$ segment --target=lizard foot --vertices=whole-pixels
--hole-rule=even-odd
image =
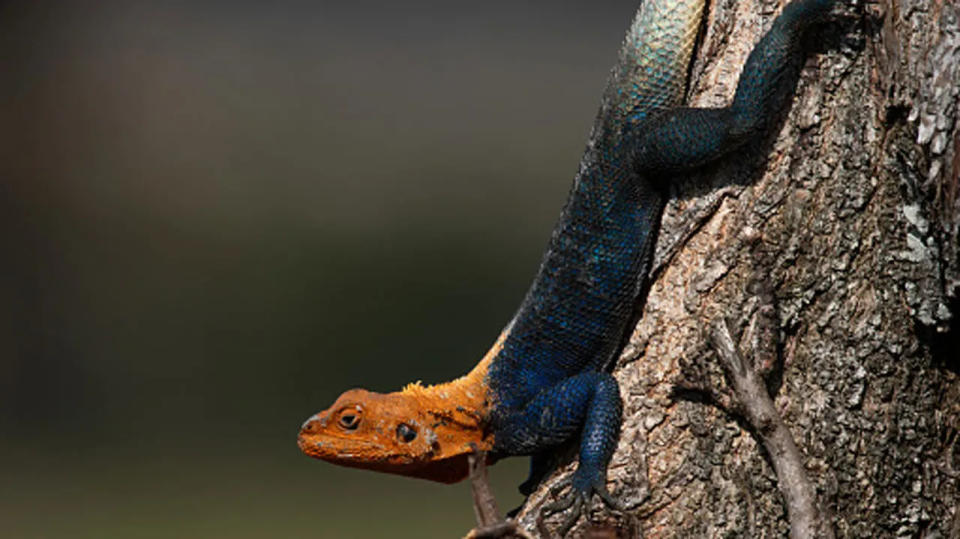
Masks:
[[[563,519],[557,530],[561,537],[566,537],[572,528],[584,513],[593,494],[597,495],[611,509],[622,512],[625,510],[622,504],[611,495],[602,481],[590,483],[583,487],[579,485],[575,475],[561,481],[551,489],[551,493],[557,500],[544,506],[538,519],[538,528],[543,529],[543,521],[546,517],[569,510],[569,514]],[[571,486],[570,492],[565,496],[559,497],[560,492]]]

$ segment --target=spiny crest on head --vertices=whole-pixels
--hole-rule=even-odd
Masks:
[[[468,405],[479,406],[484,399],[485,395],[484,387],[487,370],[491,357],[487,356],[467,374],[449,382],[432,385],[425,385],[419,380],[408,384],[401,389],[401,394],[410,396],[416,399],[430,399],[453,400]]]
[[[427,390],[435,386],[424,386],[421,380],[417,380],[417,381],[409,383],[402,388],[401,393],[408,394],[415,396],[421,396],[425,395]]]
[[[439,399],[443,401],[453,400],[460,403],[462,407],[471,407],[479,409],[486,400],[485,381],[489,366],[495,356],[502,348],[509,326],[498,338],[494,345],[470,372],[452,381],[433,385],[425,385],[419,380],[405,385],[400,393],[417,399],[430,400]]]

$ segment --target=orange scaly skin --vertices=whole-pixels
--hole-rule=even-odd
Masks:
[[[345,391],[330,408],[311,417],[302,425],[298,438],[299,448],[307,455],[339,465],[426,479],[446,483],[454,483],[465,479],[468,474],[467,456],[475,450],[488,451],[493,447],[493,437],[484,421],[489,401],[488,389],[485,382],[490,362],[502,347],[502,336],[470,373],[451,382],[429,386],[413,383],[398,392],[383,394],[360,389]]]

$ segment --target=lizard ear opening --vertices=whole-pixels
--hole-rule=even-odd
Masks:
[[[350,431],[356,430],[360,423],[362,414],[362,407],[358,405],[356,406],[347,408],[342,410],[339,415],[338,424],[342,429]]]
[[[406,443],[410,443],[416,438],[417,434],[416,430],[406,424],[402,423],[397,426],[397,435],[400,440]]]

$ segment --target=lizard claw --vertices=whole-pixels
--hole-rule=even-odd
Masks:
[[[546,505],[542,509],[541,520],[546,517],[558,513],[563,512],[571,508],[568,515],[562,520],[557,530],[560,537],[566,537],[571,529],[583,513],[583,509],[586,504],[587,495],[575,489],[566,496],[562,497],[551,503]]]
[[[598,487],[594,487],[594,493],[598,495],[607,507],[619,512],[626,512],[626,507],[618,500],[611,495],[604,485]]]
[[[559,481],[550,488],[551,497],[558,498],[561,492],[572,485],[572,476],[568,476],[568,477]],[[544,509],[558,505],[559,502],[554,502],[547,505]],[[561,511],[570,506],[568,504],[567,506],[558,508],[553,512]]]
[[[564,518],[557,529],[560,537],[566,537],[584,512],[592,495],[596,493],[608,507],[617,511],[624,511],[623,505],[610,494],[603,483],[589,485],[585,488],[577,488],[572,479],[567,477],[551,489],[551,494],[555,497],[568,486],[573,486],[570,493],[543,507],[539,521],[551,515],[570,510],[568,515]]]

